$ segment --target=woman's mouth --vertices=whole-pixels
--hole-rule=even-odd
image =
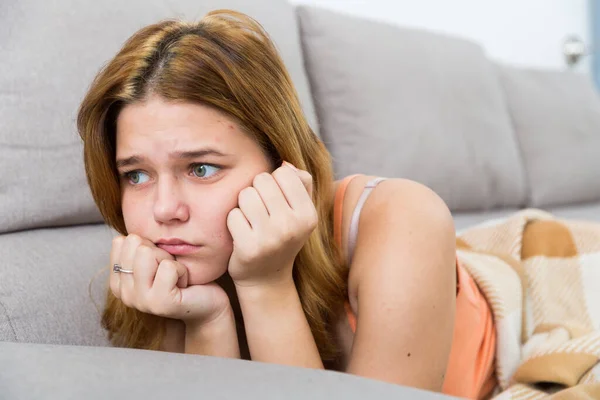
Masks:
[[[177,256],[193,254],[199,250],[201,246],[195,245],[190,244],[182,240],[178,239],[161,239],[156,242],[156,246],[166,251],[172,255]]]

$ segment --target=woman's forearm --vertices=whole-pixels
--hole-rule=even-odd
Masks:
[[[263,287],[237,287],[237,293],[244,318],[245,329],[252,360],[288,365],[319,369],[323,369],[323,364],[316,344],[302,307],[295,285],[292,281],[287,284],[267,288]]]
[[[234,315],[233,311],[229,308],[214,320],[207,323],[200,324],[193,322],[186,322],[185,349],[185,354],[194,354],[233,358],[240,358],[240,353]]]

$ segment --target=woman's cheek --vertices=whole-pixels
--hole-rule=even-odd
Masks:
[[[121,204],[123,217],[126,229],[128,233],[136,233],[142,235],[146,230],[148,223],[148,213],[143,211],[143,203],[141,202],[136,203],[130,196],[124,195]]]

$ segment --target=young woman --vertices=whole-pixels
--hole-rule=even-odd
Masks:
[[[489,307],[472,279],[456,262],[454,223],[447,207],[435,193],[420,184],[402,179],[382,179],[358,174],[334,183],[329,153],[305,120],[293,84],[271,40],[256,21],[235,11],[214,10],[197,23],[166,21],[146,27],[133,35],[94,80],[80,108],[77,123],[84,145],[85,167],[92,194],[107,223],[121,234],[112,242],[110,287],[102,321],[112,342],[118,346],[233,357],[314,368],[330,368],[380,380],[473,398],[487,395],[493,386],[494,330]]]

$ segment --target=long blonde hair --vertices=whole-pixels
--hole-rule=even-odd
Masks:
[[[195,24],[176,20],[166,20],[143,28],[128,39],[120,51],[96,76],[80,107],[77,121],[79,133],[84,143],[84,155],[87,178],[94,199],[107,224],[123,235],[127,235],[121,208],[121,191],[115,163],[116,121],[120,110],[126,105],[146,100],[151,95],[157,95],[168,101],[194,102],[215,108],[237,121],[241,128],[250,133],[269,156],[274,165],[286,160],[310,173],[314,180],[314,201],[319,217],[319,224],[295,260],[293,276],[303,308],[322,358],[329,361],[337,355],[337,348],[333,334],[334,319],[342,308],[346,293],[347,272],[340,261],[339,251],[332,239],[332,208],[331,195],[333,178],[330,155],[306,121],[290,77],[274,45],[260,24],[246,15],[230,10],[215,10]],[[109,338],[114,345],[134,348],[159,349],[165,334],[166,319],[127,307],[108,290],[106,303],[102,316],[102,326],[108,330]]]

